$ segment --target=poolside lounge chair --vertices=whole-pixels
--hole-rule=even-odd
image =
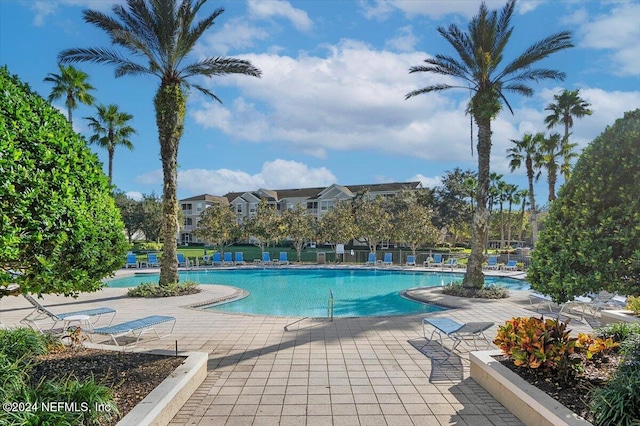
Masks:
[[[263,252],[262,254],[261,263],[264,265],[269,265],[273,263],[270,257],[270,253],[268,252]]]
[[[376,259],[376,254],[372,252],[371,251],[368,255],[368,259],[365,264],[366,265],[370,265],[375,266],[377,262]]]
[[[109,335],[116,346],[120,346],[117,340],[118,337],[121,337],[131,333],[136,339],[133,346],[137,345],[141,335],[150,332],[154,332],[157,339],[160,339],[168,336],[172,334],[175,326],[176,318],[169,316],[164,316],[154,315],[110,326],[98,328],[91,330],[92,335],[93,334]],[[160,335],[154,326],[167,322],[173,322],[171,329],[167,334]]]
[[[392,253],[384,253],[384,257],[382,263],[383,266],[393,266]]]
[[[507,264],[502,267],[504,271],[517,271],[517,262],[514,260],[510,260]]]
[[[224,253],[223,262],[221,263],[225,264],[234,265],[234,263],[232,257],[232,253],[230,252],[226,252]]]
[[[116,311],[115,309],[105,307],[55,314],[46,308],[34,298],[31,295],[25,294],[24,297],[35,309],[20,321],[22,323],[43,332],[41,326],[43,322],[53,321],[49,329],[53,329],[58,322],[63,322],[63,330],[67,326],[70,321],[79,320],[77,316],[94,317],[98,317],[92,322],[87,320],[87,324],[91,327],[99,320],[102,315],[112,314],[109,324],[113,321]],[[77,317],[72,320],[71,317]]]
[[[185,257],[183,253],[177,253],[177,257],[178,267],[187,267],[189,266],[189,262],[188,261]]]
[[[428,259],[424,262],[424,266],[431,267],[440,266],[444,266],[444,262],[442,256],[442,254],[434,254],[432,260]]]
[[[236,252],[235,255],[235,264],[238,265],[245,265],[246,263],[244,260],[243,256],[243,252]]]
[[[130,267],[134,268],[138,268],[139,266],[139,262],[138,264],[137,258],[135,254],[127,254],[125,268],[130,268]]]
[[[288,257],[288,253],[286,252],[280,252],[279,255],[279,259],[278,263],[281,265],[287,265],[289,264]]]
[[[498,262],[498,256],[489,256],[487,265],[483,268],[490,270],[498,270],[499,267]]]
[[[449,258],[447,264],[447,266],[453,270],[455,268],[459,266],[457,262],[459,260],[456,258]]]
[[[416,266],[416,257],[413,255],[408,255],[406,261],[406,266]]]
[[[444,335],[450,338],[454,343],[452,350],[453,352],[460,343],[464,341],[468,344],[469,337],[473,340],[474,348],[478,349],[476,338],[483,338],[490,348],[491,342],[484,333],[484,332],[495,324],[492,322],[470,322],[461,324],[449,318],[423,318],[422,322],[423,326],[423,334],[425,339],[432,340],[435,333],[439,335],[440,344],[444,347],[442,336]],[[433,326],[433,330],[429,338],[427,338],[425,325]]]
[[[217,252],[213,254],[212,261],[212,265],[215,266],[221,266],[222,264],[222,258],[220,253],[218,252]]]
[[[559,313],[563,313],[564,309],[566,308],[568,304],[567,302],[563,303],[555,303],[550,295],[544,294],[534,291],[529,294],[529,300],[531,305],[537,304],[535,310],[537,311],[544,305],[548,306],[549,312],[553,312],[553,306],[556,305],[559,309]]]
[[[160,265],[156,253],[147,253],[147,266],[150,267],[159,267]]]

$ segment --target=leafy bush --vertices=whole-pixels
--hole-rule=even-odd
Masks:
[[[43,354],[47,352],[47,344],[49,340],[45,335],[30,328],[23,328],[8,330],[0,330],[0,353],[4,354],[11,360],[18,360],[37,355]]]
[[[628,112],[600,135],[583,151],[568,182],[560,189],[558,198],[552,203],[538,242],[532,256],[531,266],[528,272],[528,280],[534,290],[550,295],[558,302],[565,302],[577,296],[602,289],[612,292],[619,291],[623,294],[640,294],[640,251],[637,243],[640,239],[640,191],[640,150],[637,145],[640,138],[640,109]]]
[[[627,426],[638,425],[640,422],[640,393],[640,366],[635,365],[633,366],[621,366],[607,383],[604,387],[594,389],[591,395],[590,403],[592,412],[596,420],[596,425]]]
[[[110,187],[97,156],[88,148],[84,139],[75,132],[62,114],[15,76],[11,76],[6,67],[1,67],[0,74],[0,168],[3,177],[0,186],[0,285],[16,282],[23,292],[75,295],[81,292],[96,291],[104,286],[102,279],[124,265],[126,245],[121,218],[110,191]],[[22,273],[14,278],[10,270],[18,270]]]
[[[618,342],[622,342],[626,340],[633,335],[640,334],[640,323],[631,323],[622,322],[618,323],[612,323],[600,328],[596,329],[594,333],[598,337],[605,339],[611,337],[614,341]]]
[[[634,316],[635,315],[640,315],[640,296],[636,297],[632,296],[627,297],[626,309],[632,311]]]
[[[548,319],[531,317],[527,318],[517,317],[505,322],[505,326],[500,326],[494,343],[506,354],[510,356],[516,366],[535,369],[541,367],[552,368],[563,370],[571,365],[569,358],[574,352],[577,339],[569,337],[568,322],[562,322],[555,319]],[[566,370],[560,373],[566,375]]]
[[[482,288],[481,289],[465,287],[460,283],[452,283],[445,286],[442,290],[444,294],[461,297],[489,299],[499,299],[506,298],[510,295],[508,289],[499,285],[489,285]]]
[[[150,282],[146,283],[142,283],[136,287],[129,289],[127,293],[128,297],[156,298],[186,295],[198,293],[199,291],[197,283],[189,281],[182,283],[174,283],[164,286],[160,286],[159,284]]]
[[[599,358],[620,346],[619,342],[616,342],[610,337],[604,339],[596,337],[590,334],[580,333],[578,336],[575,347],[579,352],[584,352],[587,360],[591,360],[595,358]]]

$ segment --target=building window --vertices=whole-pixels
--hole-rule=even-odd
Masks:
[[[196,206],[196,211],[198,212],[202,212],[203,208],[203,204],[202,202],[198,202]]]
[[[190,204],[182,204],[182,210],[191,210],[192,208],[192,204],[188,203]]]
[[[192,218],[185,218],[184,224],[186,225],[184,226],[188,226],[192,225],[193,221],[192,223]]]
[[[257,208],[257,203],[250,203],[249,208],[249,212],[251,213],[255,213]]]
[[[243,209],[242,208],[242,204],[237,204],[236,207],[236,212],[238,213],[242,213]]]
[[[332,201],[322,201],[321,204],[321,211],[325,211],[333,209],[334,202]]]

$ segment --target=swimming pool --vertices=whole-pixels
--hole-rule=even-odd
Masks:
[[[399,295],[400,291],[417,287],[437,287],[461,280],[462,274],[426,272],[417,272],[369,269],[335,269],[331,268],[317,269],[277,268],[259,269],[242,268],[233,270],[180,271],[180,279],[205,284],[222,284],[237,287],[251,292],[248,297],[233,302],[207,308],[218,311],[276,316],[311,317],[326,317],[330,291],[334,294],[334,317],[406,315],[439,311],[443,308],[406,299]],[[157,275],[144,274],[112,280],[108,282],[109,287],[131,287],[144,282],[157,282]],[[500,277],[485,277],[486,284],[502,285],[514,289],[525,289],[530,288],[526,282]]]

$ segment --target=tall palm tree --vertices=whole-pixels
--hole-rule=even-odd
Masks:
[[[87,62],[102,63],[115,66],[115,76],[148,74],[160,78],[160,83],[154,101],[163,173],[163,227],[164,251],[159,283],[163,285],[178,281],[176,237],[178,230],[177,174],[177,158],[179,142],[183,133],[188,88],[194,87],[206,95],[220,102],[219,98],[210,90],[192,81],[201,76],[210,77],[231,74],[240,74],[259,77],[262,72],[246,60],[223,57],[205,57],[188,64],[184,64],[198,41],[225,9],[219,8],[199,21],[194,20],[207,0],[127,0],[126,7],[122,5],[113,6],[114,17],[95,10],[84,10],[83,15],[85,21],[105,31],[110,38],[113,45],[124,49],[127,54],[112,48],[77,48],[64,50],[58,55],[62,62]]]
[[[72,110],[77,108],[79,102],[83,103],[87,105],[92,105],[95,99],[89,91],[95,89],[88,81],[88,74],[70,65],[66,66],[59,64],[60,74],[49,73],[44,79],[45,82],[52,82],[54,85],[48,99],[50,103],[57,99],[64,98],[67,109],[68,121],[72,126]]]
[[[579,95],[579,89],[572,91],[565,89],[560,95],[554,95],[555,103],[551,103],[544,109],[552,113],[545,118],[545,124],[551,129],[559,124],[564,124],[564,136],[562,140],[562,147],[564,162],[562,166],[562,171],[566,183],[570,175],[570,160],[578,156],[572,150],[577,144],[569,144],[570,129],[574,126],[573,118],[581,118],[587,115],[591,115],[592,111],[588,108],[591,104],[584,100]]]
[[[89,122],[88,126],[93,130],[94,134],[90,137],[89,142],[106,149],[108,153],[108,171],[109,183],[111,186],[112,180],[113,162],[115,147],[119,145],[133,151],[133,145],[129,138],[132,135],[137,133],[135,129],[127,124],[133,117],[132,115],[118,110],[118,106],[113,104],[106,106],[103,104],[97,106],[97,117],[85,117]]]
[[[535,205],[534,186],[534,180],[537,168],[534,161],[541,147],[545,137],[544,133],[539,132],[534,135],[529,133],[525,134],[521,140],[510,140],[515,145],[507,150],[507,156],[510,160],[510,168],[511,172],[525,165],[528,182],[528,190],[530,210],[530,218],[532,229],[532,244],[534,247],[537,240],[538,229]]]
[[[526,198],[529,198],[529,189],[521,189],[517,194],[517,198],[521,200],[520,223],[518,230],[518,241],[522,241],[522,233],[524,226],[524,217],[526,206],[529,202]],[[513,201],[517,204],[515,200]]]
[[[555,189],[557,179],[558,165],[558,161],[562,156],[562,151],[561,147],[562,143],[561,138],[559,133],[554,133],[545,138],[544,138],[538,154],[534,160],[538,168],[545,168],[547,171],[547,178],[549,190],[548,200],[550,205],[556,198]],[[539,178],[540,173],[538,173]]]
[[[504,188],[504,195],[505,199],[508,203],[507,224],[507,246],[511,246],[512,226],[512,207],[514,203],[518,205],[520,201],[518,191],[519,189],[517,185],[513,184],[507,184]]]
[[[544,79],[563,80],[566,74],[555,70],[540,68],[532,68],[534,64],[554,53],[573,46],[570,32],[565,31],[552,35],[537,42],[525,50],[512,61],[500,69],[504,52],[512,33],[511,20],[515,5],[515,0],[509,0],[500,13],[488,10],[485,2],[481,4],[478,14],[471,19],[467,32],[463,32],[457,25],[452,24],[447,28],[439,27],[438,31],[455,49],[460,59],[440,54],[424,61],[427,65],[411,67],[410,73],[423,72],[455,77],[465,81],[463,85],[456,86],[444,83],[435,84],[407,93],[406,98],[427,93],[455,88],[471,90],[473,94],[467,110],[471,115],[478,128],[477,152],[478,156],[478,185],[476,193],[476,208],[472,228],[472,250],[463,282],[463,286],[480,288],[484,286],[484,276],[482,271],[483,255],[483,246],[488,230],[489,214],[486,208],[489,186],[491,143],[491,124],[502,108],[502,101],[513,112],[506,98],[506,92],[512,92],[526,96],[532,96],[534,90],[527,84]]]

